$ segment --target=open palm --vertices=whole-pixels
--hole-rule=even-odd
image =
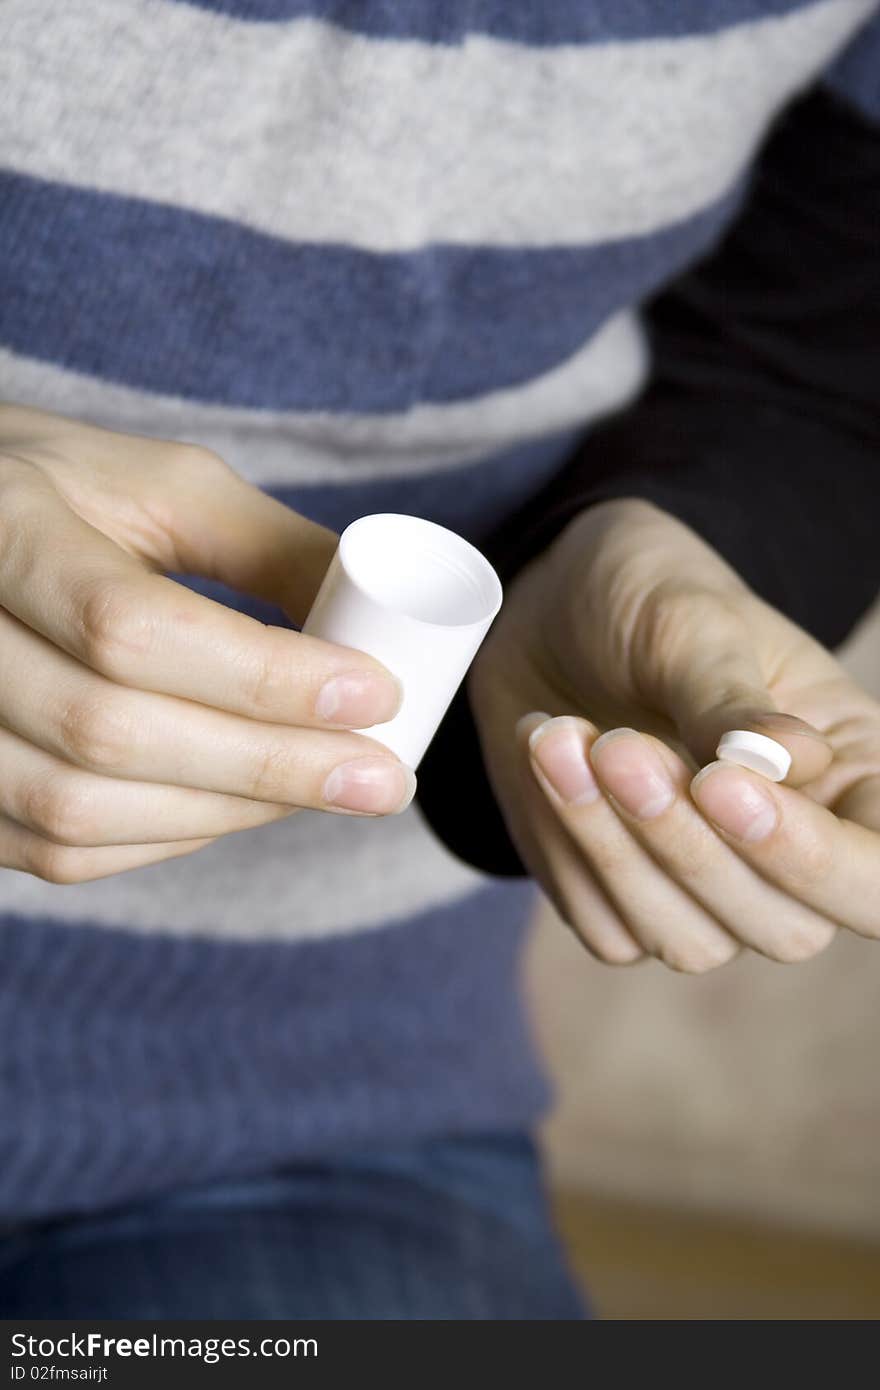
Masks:
[[[729,960],[744,945],[785,962],[807,958],[828,944],[838,926],[880,937],[880,706],[819,643],[754,595],[717,555],[687,528],[644,502],[607,503],[584,516],[519,577],[472,675],[471,694],[490,777],[521,856],[589,947],[606,961],[627,962],[649,952],[678,969],[701,971]],[[762,731],[788,747],[793,763],[785,785],[773,785],[753,772],[712,761],[720,734],[733,727]]]

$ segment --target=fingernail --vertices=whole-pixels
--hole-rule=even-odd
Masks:
[[[350,728],[366,728],[390,719],[399,711],[403,689],[393,676],[371,671],[351,671],[334,676],[321,687],[316,700],[315,711],[319,718],[327,722]]]
[[[324,784],[323,799],[326,805],[364,814],[383,815],[402,811],[411,802],[416,786],[415,774],[405,765],[390,758],[366,756],[338,766],[331,771]]]
[[[652,819],[667,809],[675,801],[676,790],[665,766],[654,748],[637,731],[623,728],[610,731],[599,738],[593,746],[591,756],[602,783],[624,810],[636,818],[642,820]]]
[[[727,763],[714,762],[701,770],[691,784],[692,795],[707,817],[727,833],[746,842],[755,842],[765,839],[773,832],[778,822],[778,809],[775,800],[753,779]]]
[[[550,720],[552,716],[548,712],[540,711],[532,711],[520,717],[516,722],[515,731],[517,738],[524,734],[531,734],[535,728]]]
[[[572,716],[560,716],[545,721],[532,731],[528,741],[534,760],[548,782],[564,803],[571,804],[583,804],[597,800],[600,793],[587,757],[583,725]]]

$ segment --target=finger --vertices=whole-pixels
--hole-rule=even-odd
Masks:
[[[737,855],[702,816],[689,795],[690,772],[680,758],[658,740],[625,728],[604,733],[591,747],[591,762],[600,786],[611,798],[634,835],[663,870],[744,944],[776,960],[790,962],[808,959],[825,949],[835,935],[835,927],[828,919],[766,881]]]
[[[336,533],[311,521],[249,484],[216,454],[202,446],[110,431],[83,422],[22,407],[4,407],[5,439],[16,440],[22,457],[3,460],[8,478],[13,467],[26,468],[28,459],[37,459],[39,469],[78,514],[115,538],[124,549],[157,567],[207,576],[278,605],[298,622],[307,614],[336,546]]]
[[[832,808],[837,817],[849,820],[876,832],[880,832],[880,773],[863,776],[838,797]]]
[[[213,842],[210,838],[161,844],[113,846],[96,848],[75,848],[55,843],[4,817],[0,817],[0,865],[25,872],[52,883],[69,884],[94,880],[195,852]]]
[[[210,839],[293,815],[291,807],[191,789],[103,777],[70,766],[6,730],[0,728],[0,814],[55,842],[75,846],[140,845],[196,839]]]
[[[415,776],[391,752],[369,738],[345,731],[329,732],[257,722],[183,700],[121,687],[90,671],[9,616],[0,611],[0,648],[5,656],[0,668],[0,722],[14,733],[68,763],[103,776],[196,788],[273,803],[365,814],[391,814],[406,807],[415,789]]]
[[[531,713],[517,722],[516,733],[519,789],[516,803],[521,827],[517,839],[524,862],[547,894],[561,919],[573,929],[585,947],[604,964],[627,965],[642,959],[645,954],[599,886],[574,843],[558,820],[531,772],[528,738],[532,730],[550,716]]]
[[[257,596],[282,608],[298,624],[305,619],[339,541],[335,532],[310,520],[246,481],[210,450],[179,445],[166,471],[169,502],[165,512],[165,526],[173,544],[178,570],[215,579],[234,589]]]
[[[880,839],[877,830],[840,817],[805,794],[771,782],[747,770],[716,761],[700,771],[690,786],[695,802],[742,859],[787,894],[839,924],[869,937],[880,937]]]
[[[833,760],[833,750],[829,741],[817,730],[796,716],[755,708],[742,707],[738,709],[728,709],[718,714],[717,721],[729,725],[724,730],[724,735],[739,729],[759,734],[782,746],[787,752],[791,761],[783,779],[777,775],[777,780],[783,780],[790,786],[797,787],[813,782],[827,770]],[[739,757],[719,743],[720,753],[727,759],[739,763]],[[748,760],[742,764],[748,766]]]
[[[733,730],[747,730],[766,735],[784,746],[792,759],[785,780],[794,787],[816,779],[827,767],[834,756],[830,745],[821,732],[797,717],[780,711],[767,687],[748,626],[740,614],[713,595],[700,606],[679,598],[676,618],[663,625],[667,638],[661,661],[660,700],[675,724],[684,743],[700,765],[714,759],[721,735]]]
[[[738,954],[738,944],[728,931],[666,874],[634,837],[599,788],[587,755],[597,731],[582,719],[566,716],[549,721],[531,732],[532,767],[560,819],[633,936],[645,950],[675,969],[697,974],[725,963]]]
[[[10,543],[0,546],[0,606],[78,660],[118,684],[181,697],[257,719],[286,723],[367,728],[392,718],[400,706],[401,688],[396,678],[367,654],[264,624],[153,572],[74,512],[38,470],[31,469],[24,478],[19,471],[15,487],[5,476],[0,505]],[[253,501],[238,508],[247,516],[261,508]],[[256,523],[251,515],[251,542],[256,545]]]

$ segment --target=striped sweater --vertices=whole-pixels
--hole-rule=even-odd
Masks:
[[[711,248],[736,211],[750,164],[775,114],[819,75],[865,99],[864,44],[877,44],[876,0],[448,0],[64,0],[5,0],[0,9],[0,396],[119,429],[202,442],[285,502],[337,529],[364,512],[390,509],[428,516],[478,539],[555,476],[588,426],[636,397],[651,367],[637,315],[640,302]],[[520,952],[532,897],[526,885],[487,878],[449,854],[413,808],[388,822],[306,814],[217,842],[201,853],[95,882],[63,887],[0,869],[0,1146],[0,1220],[94,1209],[178,1185],[247,1173],[360,1145],[531,1124],[547,1098],[519,998]],[[287,623],[282,613],[185,575],[178,578],[270,622]]]

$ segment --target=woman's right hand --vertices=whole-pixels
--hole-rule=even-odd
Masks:
[[[222,835],[279,819],[298,807],[376,815],[401,811],[413,797],[414,775],[383,746],[352,731],[392,718],[400,703],[400,684],[381,664],[361,652],[259,622],[173,582],[163,570],[205,576],[275,603],[295,621],[304,619],[335,548],[336,536],[265,495],[202,447],[113,433],[21,406],[0,406],[0,863],[59,884],[94,879],[197,850]]]

